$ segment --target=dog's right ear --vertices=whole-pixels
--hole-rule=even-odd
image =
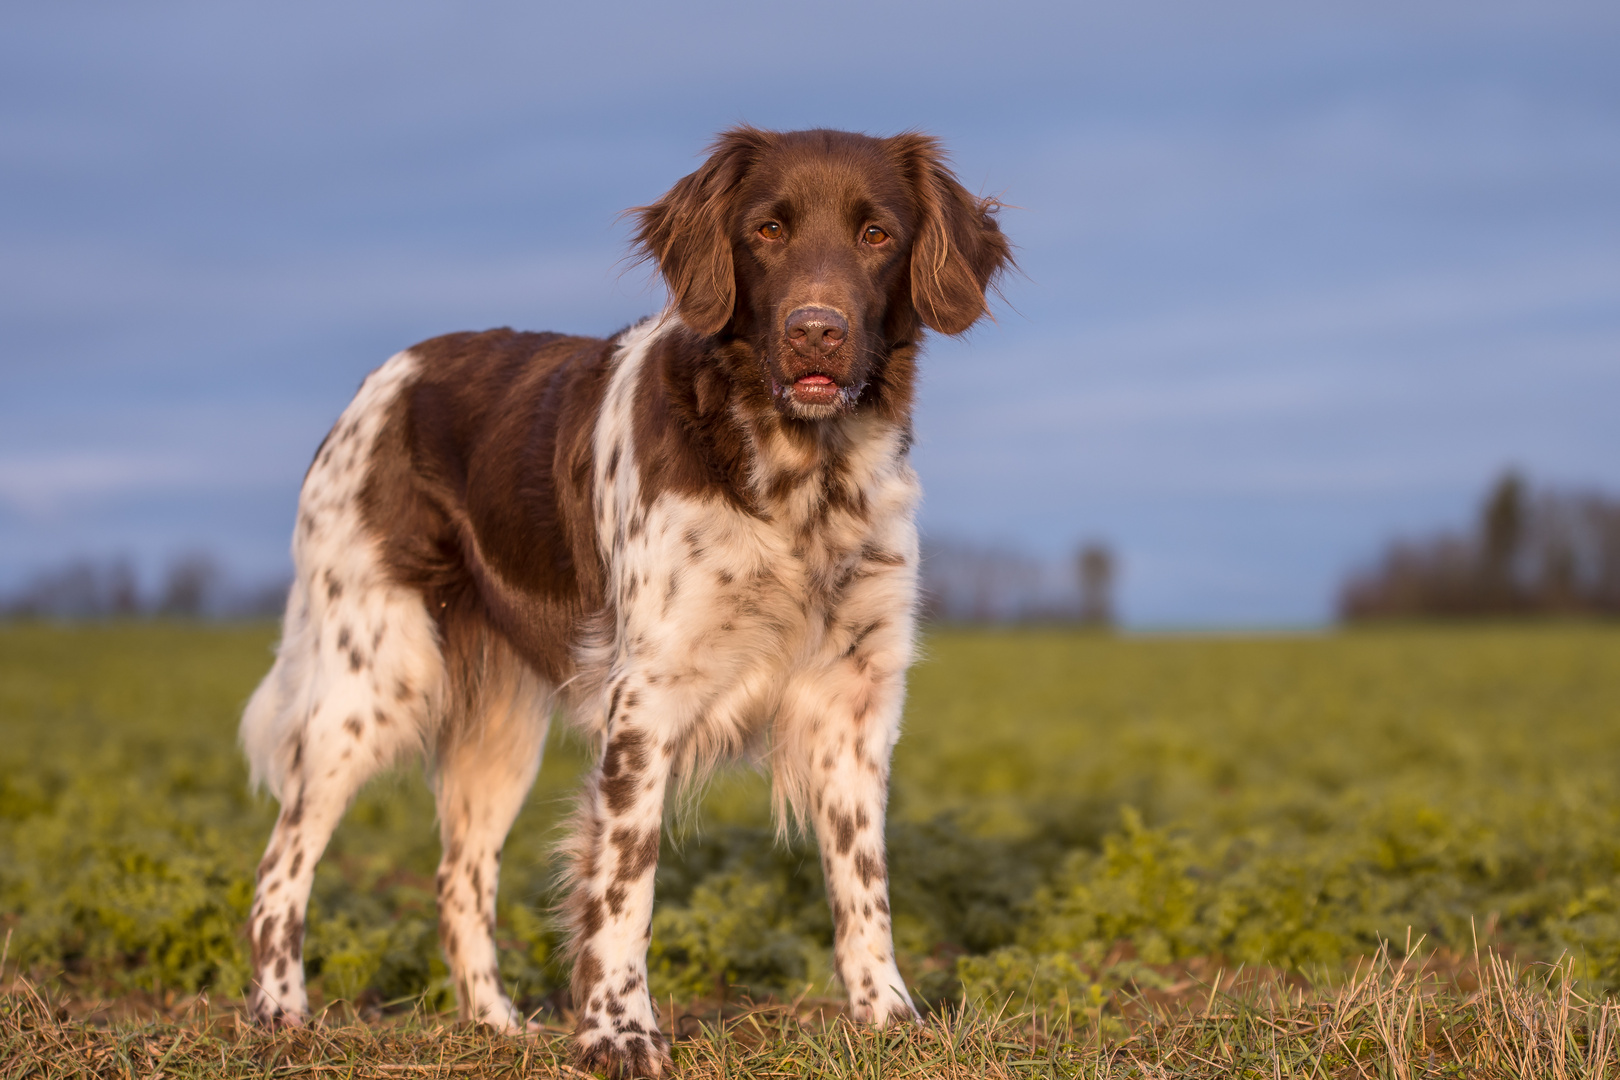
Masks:
[[[722,133],[710,147],[710,158],[695,172],[679,180],[658,202],[629,211],[637,221],[635,244],[642,258],[655,261],[685,324],[704,335],[720,332],[732,318],[736,296],[731,235],[733,196],[749,168],[771,141],[771,133],[742,125]]]

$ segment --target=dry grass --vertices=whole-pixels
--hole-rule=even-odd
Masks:
[[[1221,972],[1188,994],[1129,997],[1099,1022],[1069,1023],[1062,1018],[959,1013],[936,1016],[925,1025],[884,1033],[859,1029],[819,1003],[759,1006],[732,1016],[669,1015],[679,1075],[700,1080],[763,1078],[1010,1078],[1307,1077],[1406,1080],[1435,1077],[1591,1080],[1620,1076],[1620,1003],[1589,1000],[1578,993],[1567,965],[1521,967],[1493,953],[1454,964],[1395,960],[1387,950],[1352,971],[1332,989],[1318,989],[1273,972]],[[267,1032],[245,1023],[239,1010],[197,997],[153,1003],[149,1016],[110,1019],[105,1006],[53,995],[19,976],[0,989],[0,1078],[363,1077],[585,1077],[569,1066],[562,1026],[528,1038],[505,1037],[418,1012],[366,1024],[340,1004],[306,1030]]]

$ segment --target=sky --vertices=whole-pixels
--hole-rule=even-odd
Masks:
[[[395,3],[7,5],[0,15],[0,589],[73,556],[132,556],[149,576],[180,552],[206,548],[244,580],[284,575],[297,488],[312,451],[367,371],[412,342],[453,330],[503,325],[605,335],[662,306],[662,286],[626,259],[625,208],[651,201],[698,164],[708,138],[731,123],[939,134],[969,188],[1001,198],[1021,267],[989,321],[962,339],[933,339],[923,365],[914,456],[926,493],[920,521],[928,537],[1017,548],[1057,562],[1084,540],[1104,539],[1119,553],[1121,613],[1135,627],[1310,626],[1331,619],[1338,582],[1392,537],[1465,526],[1489,480],[1509,465],[1548,485],[1620,489],[1620,8],[1611,3],[953,3]]]

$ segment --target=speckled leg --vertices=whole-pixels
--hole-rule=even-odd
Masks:
[[[282,806],[259,870],[249,925],[253,963],[249,992],[250,1013],[263,1023],[302,1023],[309,1012],[301,959],[306,910],[315,868],[342,814],[370,776],[403,757],[417,756],[439,717],[444,666],[432,621],[419,594],[391,583],[363,520],[359,496],[372,443],[388,402],[415,365],[404,353],[371,375],[329,436],[305,480],[293,548],[296,570],[275,663],[246,708],[240,732],[255,781],[265,782]]]
[[[440,941],[456,988],[463,1016],[508,1032],[525,1031],[525,1021],[503,990],[494,935],[498,876],[503,843],[532,785],[539,766],[549,717],[549,703],[543,688],[530,675],[515,676],[516,687],[485,703],[481,723],[440,750],[437,774],[437,796],[443,852],[437,878]]]
[[[343,717],[335,725],[322,722],[330,703],[316,715],[299,738],[283,787],[283,805],[258,871],[255,899],[249,921],[253,969],[248,1000],[250,1014],[262,1023],[300,1025],[307,1019],[309,1008],[304,976],[302,950],[306,911],[316,865],[353,796],[391,755],[377,755],[366,745],[364,727],[355,721],[356,713],[331,712],[332,717]]]
[[[897,733],[904,687],[898,671],[877,672],[858,654],[838,660],[832,672],[797,681],[794,707],[815,718],[808,723],[813,816],[835,930],[835,966],[849,994],[852,1016],[858,1020],[880,1025],[917,1016],[895,962],[889,902],[884,832],[890,757]]]
[[[659,1077],[669,1068],[668,1045],[657,1025],[657,1012],[648,987],[646,955],[651,933],[655,873],[660,843],[662,810],[670,771],[668,744],[645,719],[662,713],[656,703],[641,704],[650,694],[628,677],[615,687],[601,758],[583,795],[572,845],[573,888],[567,910],[573,930],[574,967],[570,994],[578,1017],[574,1034],[576,1061],[583,1067],[618,1077]]]

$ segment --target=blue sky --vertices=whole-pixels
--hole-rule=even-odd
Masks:
[[[1550,484],[1620,487],[1620,5],[1539,3],[723,4],[418,4],[9,4],[0,34],[0,588],[71,555],[130,554],[150,570],[180,550],[206,546],[244,578],[282,573],[297,486],[312,450],[365,372],[398,349],[441,331],[500,325],[604,334],[659,306],[662,290],[624,260],[623,208],[650,200],[695,166],[706,138],[729,123],[934,131],[949,143],[963,181],[1019,207],[1003,216],[1023,263],[991,325],[930,347],[917,423],[927,532],[1062,557],[1081,537],[1106,537],[1123,556],[1122,609],[1137,626],[1306,624],[1328,618],[1339,577],[1391,536],[1463,523],[1490,476],[1509,463]]]

